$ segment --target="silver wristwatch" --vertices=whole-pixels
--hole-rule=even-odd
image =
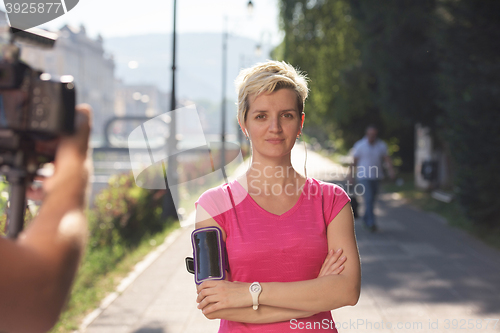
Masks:
[[[254,282],[250,285],[249,290],[252,297],[253,303],[253,309],[256,310],[257,310],[259,305],[258,300],[258,298],[262,290],[262,288],[259,282]]]

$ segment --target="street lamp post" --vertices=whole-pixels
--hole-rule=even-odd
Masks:
[[[227,183],[227,176],[224,168],[226,163],[225,144],[225,138],[226,116],[226,93],[227,71],[227,51],[228,35],[227,20],[227,16],[224,16],[224,28],[222,42],[222,91],[221,114],[221,162],[220,160],[222,173],[225,180]],[[247,4],[247,9],[250,15],[251,14],[254,6],[251,0]]]
[[[171,187],[178,184],[177,180],[178,176],[177,170],[178,166],[176,154],[177,150],[176,127],[176,116],[175,112],[176,106],[175,83],[176,59],[176,0],[173,0],[173,28],[172,61],[172,76],[171,99],[171,110],[170,133],[167,141],[168,151],[167,166],[163,165],[163,170],[169,194],[165,195],[163,205],[163,210],[162,217],[165,218],[169,216],[177,217],[177,213],[175,207],[175,202],[178,202],[178,192]]]
[[[226,180],[227,176],[225,172],[225,138],[226,116],[226,90],[227,68],[227,42],[228,38],[227,23],[227,16],[225,16],[224,21],[224,26],[222,52],[222,96],[221,113],[222,117],[221,130],[221,168],[224,179]]]

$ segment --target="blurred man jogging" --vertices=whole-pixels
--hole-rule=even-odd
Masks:
[[[356,174],[357,182],[362,185],[365,209],[364,218],[363,216],[365,226],[372,232],[376,232],[377,230],[374,208],[380,180],[383,179],[383,172],[382,167],[385,162],[390,178],[394,179],[395,175],[391,159],[388,155],[387,144],[378,138],[378,129],[373,125],[369,125],[366,130],[366,134],[364,138],[356,142],[353,148],[353,162],[351,172],[348,174],[352,177]]]

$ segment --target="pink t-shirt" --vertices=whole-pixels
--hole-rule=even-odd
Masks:
[[[282,215],[275,215],[260,207],[237,180],[209,190],[202,194],[195,205],[201,205],[227,233],[226,245],[230,270],[229,281],[252,282],[292,282],[313,279],[317,277],[328,251],[327,236],[326,231],[329,224],[350,199],[341,187],[311,178],[307,178],[301,196],[293,207]],[[219,332],[261,332],[294,332],[303,329],[309,332],[337,332],[330,311],[326,311],[307,318],[269,324],[250,324],[221,320]]]

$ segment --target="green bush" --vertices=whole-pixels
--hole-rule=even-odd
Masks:
[[[129,252],[138,246],[141,241],[163,230],[174,221],[170,219],[166,221],[162,219],[162,204],[163,198],[168,192],[164,190],[146,190],[135,185],[133,173],[116,175],[110,178],[107,188],[96,195],[93,207],[87,211],[89,234],[89,240],[81,271],[85,273],[86,277],[80,276],[80,283],[85,286],[92,286],[97,275],[104,274],[109,271]]]
[[[7,217],[7,201],[9,188],[8,184],[5,179],[1,179],[0,182],[0,236],[5,236],[7,233],[6,225]],[[26,208],[24,219],[24,228],[26,228],[29,223],[33,218],[33,216],[28,208]]]
[[[93,248],[114,247],[112,246],[120,245],[128,247],[137,245],[145,236],[153,234],[163,229],[166,221],[161,220],[163,196],[168,192],[164,190],[149,190],[137,187],[132,174],[123,174],[114,176],[109,180],[109,186],[98,194],[95,199],[95,204],[93,208],[88,211],[89,228],[90,232],[89,245]]]

